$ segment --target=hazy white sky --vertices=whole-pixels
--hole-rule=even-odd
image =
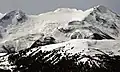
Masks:
[[[57,8],[69,8],[67,7],[71,8],[75,8],[85,10],[94,6],[99,5],[103,5],[107,7],[120,14],[120,0],[0,0],[0,12],[3,13],[7,12],[12,10],[19,9],[23,10],[25,13],[32,14],[38,14],[52,10],[55,10]]]

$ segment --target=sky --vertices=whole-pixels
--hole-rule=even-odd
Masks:
[[[0,11],[1,13],[5,13],[13,10],[19,9],[28,14],[38,14],[54,10],[58,8],[74,8],[78,9],[85,10],[98,5],[103,5],[112,10],[115,12],[120,14],[120,0],[0,0]]]

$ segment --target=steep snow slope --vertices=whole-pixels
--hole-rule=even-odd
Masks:
[[[40,38],[41,38],[41,34],[45,36],[49,36],[55,38],[56,42],[57,43],[65,41],[68,41],[72,39],[95,39],[99,40],[104,39],[119,39],[119,32],[120,24],[119,26],[120,21],[120,17],[115,13],[103,6],[96,6],[96,7],[89,9],[85,11],[78,10],[74,9],[64,8],[60,8],[54,11],[49,12],[38,15],[27,15],[23,12],[20,10],[16,10],[8,13],[3,17],[0,19],[1,33],[1,49],[2,47],[3,46],[10,45],[18,50],[30,47],[34,42]]]
[[[97,29],[103,32],[116,39],[119,38],[120,34],[119,31],[120,31],[119,27],[120,29],[120,25],[119,22],[120,24],[120,19],[119,15],[118,15],[110,10],[103,6],[98,6],[93,9],[95,10],[91,12],[82,22],[83,24],[88,25],[89,23],[90,26],[88,27],[95,26],[93,28]]]
[[[0,24],[1,32],[0,30],[1,39],[2,39],[9,36],[9,34],[7,34],[7,33],[10,28],[14,28],[13,27],[18,25],[18,23],[20,23],[24,22],[27,18],[24,13],[20,10],[15,10],[10,12],[9,12],[4,15],[0,20]]]

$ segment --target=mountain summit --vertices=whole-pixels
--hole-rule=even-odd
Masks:
[[[22,22],[25,21],[26,17],[25,13],[24,13],[20,10],[16,10],[9,12],[4,15],[0,20],[0,26],[5,27],[5,29],[8,25],[16,23],[14,24],[17,24],[18,22]]]

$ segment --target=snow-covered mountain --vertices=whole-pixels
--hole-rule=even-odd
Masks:
[[[111,67],[116,68],[111,72],[116,72],[119,68],[115,65],[113,64],[120,64],[120,16],[109,9],[103,6],[99,5],[84,11],[75,9],[65,8],[59,8],[54,11],[49,11],[51,12],[44,13],[37,15],[28,15],[23,12],[20,10],[15,10],[7,13],[3,15],[0,19],[0,72],[2,68],[4,70],[9,70],[9,72],[19,71],[21,72],[26,71],[24,72],[29,72],[29,69],[38,72],[44,72],[49,65],[53,68],[55,68],[50,72],[55,72],[60,68],[62,68],[63,72],[73,72],[68,69],[70,71],[65,71],[69,60],[73,60],[69,62],[71,63],[69,64],[78,64],[76,68],[81,72],[91,72],[96,69],[101,70],[100,72],[110,72],[109,69],[112,70]],[[66,67],[62,66],[63,67],[59,66],[63,64],[65,60]],[[38,69],[34,69],[34,67],[37,62],[38,68]],[[52,70],[51,67],[49,68]],[[80,68],[79,66],[80,63]]]
[[[0,26],[3,26],[5,28],[11,24],[18,24],[16,23],[24,21],[26,17],[24,13],[20,10],[15,10],[10,12],[9,12],[4,15],[0,20]]]
[[[37,40],[47,36],[49,37],[53,37],[55,39],[56,43],[59,43],[68,41],[72,39],[89,39],[100,40],[105,39],[109,40],[110,39],[114,40],[118,40],[120,39],[119,35],[120,29],[120,16],[107,8],[103,6],[97,6],[95,7],[94,7],[85,11],[75,9],[65,8],[60,8],[54,11],[49,12],[37,15],[28,15],[23,12],[20,10],[15,10],[7,13],[0,19],[1,33],[1,37],[0,41],[1,51],[3,51],[3,46],[7,47],[8,48],[14,48],[16,49],[11,49],[17,51],[23,49],[28,48]]]

